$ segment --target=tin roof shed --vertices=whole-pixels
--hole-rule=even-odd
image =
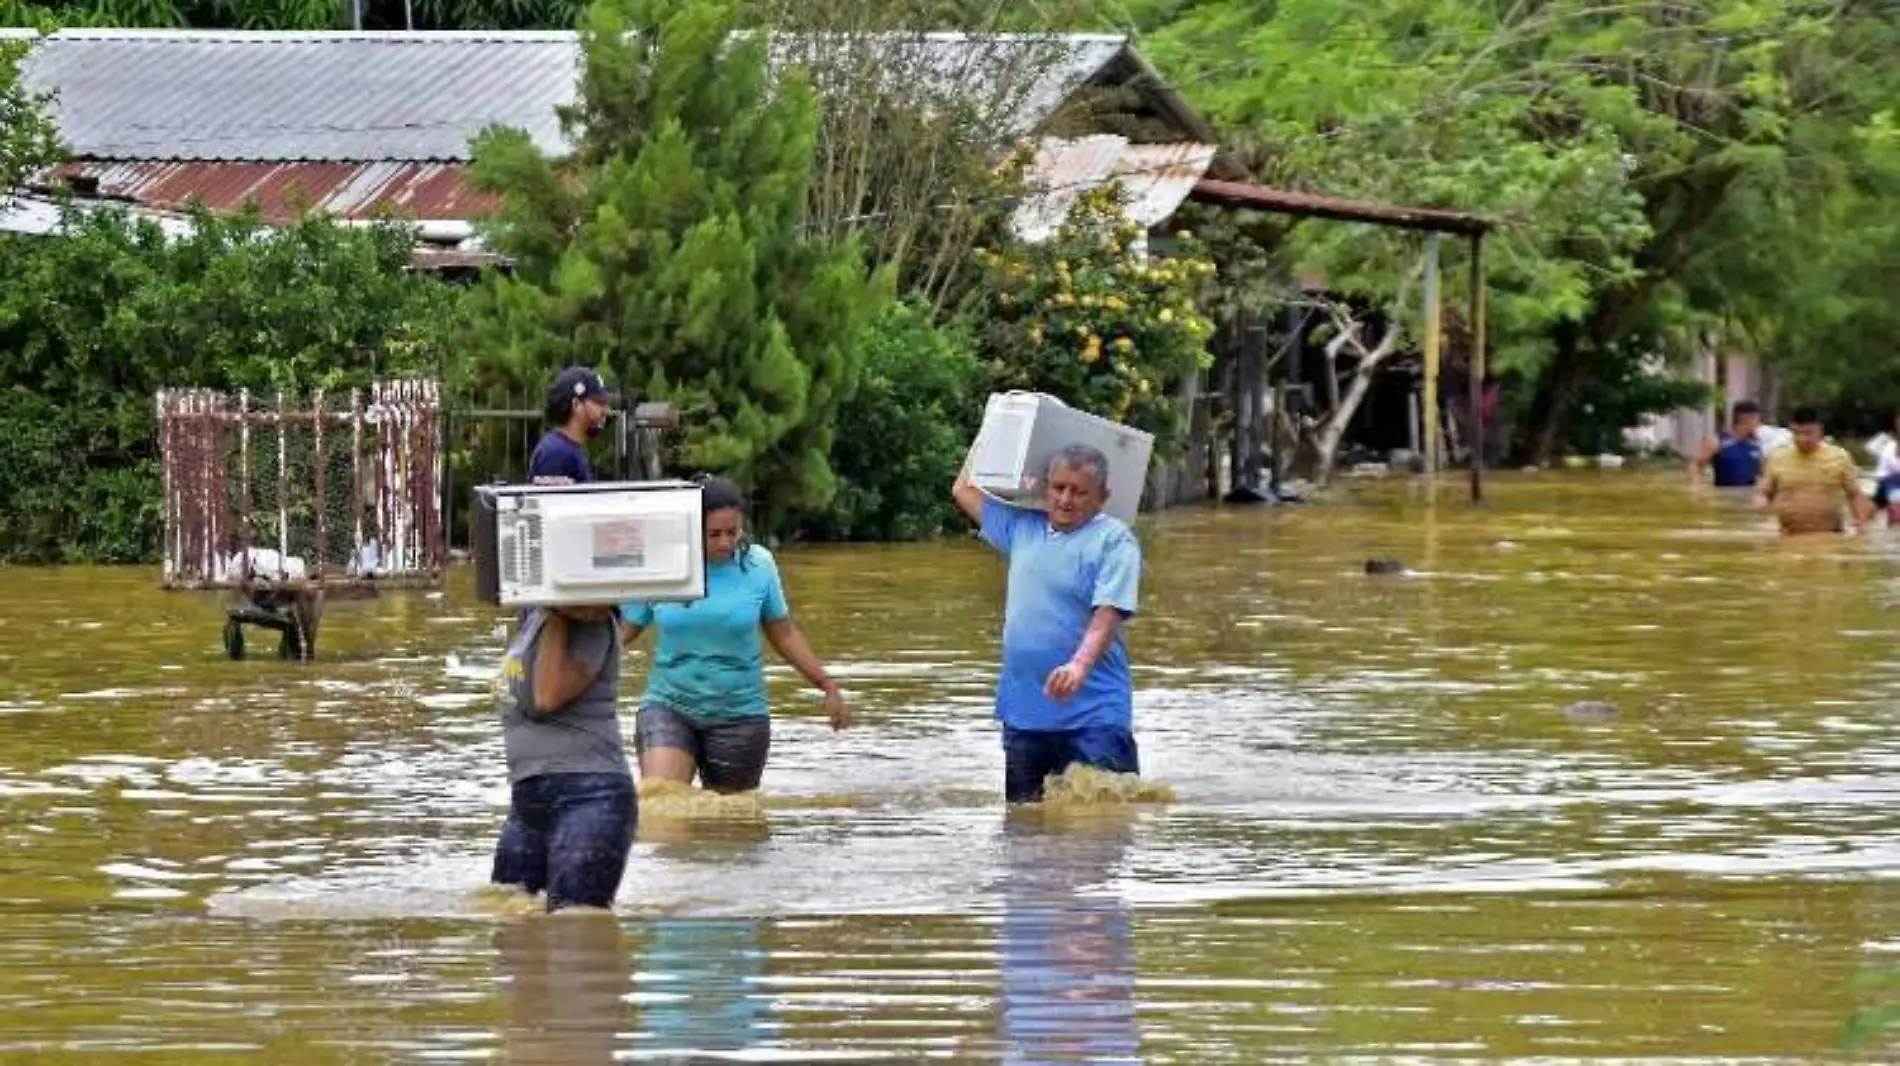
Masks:
[[[1086,190],[1112,180],[1120,183],[1126,198],[1124,208],[1131,220],[1151,228],[1173,216],[1208,170],[1216,151],[1215,146],[1195,143],[1139,145],[1113,134],[1071,139],[1046,139],[1040,144],[1031,169],[1032,195],[1013,213],[1012,228],[1024,241],[1039,242],[1048,238],[1061,225],[1074,202]]]

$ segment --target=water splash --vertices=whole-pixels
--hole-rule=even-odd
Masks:
[[[724,794],[671,780],[645,779],[638,784],[639,816],[644,823],[650,820],[688,822],[764,821],[766,815],[767,799],[758,791]]]
[[[1092,813],[1119,811],[1133,806],[1169,804],[1176,801],[1175,790],[1167,784],[1133,774],[1115,773],[1077,764],[1071,766],[1061,774],[1051,776],[1045,784],[1044,800],[1038,806],[1046,816],[1086,816]]]
[[[530,894],[518,888],[494,884],[483,884],[470,893],[470,902],[474,912],[482,916],[505,917],[517,917],[545,913],[546,903],[543,893]]]

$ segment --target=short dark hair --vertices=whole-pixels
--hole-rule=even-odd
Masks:
[[[558,428],[566,425],[571,419],[574,406],[574,397],[564,395],[549,400],[544,410],[546,424],[551,427]]]
[[[1762,410],[1759,404],[1752,400],[1743,399],[1733,404],[1731,411],[1731,421],[1736,421],[1745,415],[1762,415]]]
[[[744,494],[737,484],[729,479],[708,473],[699,473],[691,480],[700,486],[702,495],[702,515],[707,516],[719,511],[734,510],[743,515],[747,506]],[[735,552],[735,557],[741,570],[748,569],[751,558],[750,544],[743,532],[743,527]]]
[[[1822,421],[1819,412],[1812,406],[1799,406],[1793,412],[1790,420],[1793,425],[1818,425]]]

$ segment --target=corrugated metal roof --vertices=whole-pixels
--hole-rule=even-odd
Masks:
[[[1059,111],[1084,84],[1131,48],[1126,36],[1106,34],[997,34],[920,33],[914,34],[778,34],[772,39],[774,61],[793,61],[833,48],[845,50],[845,69],[852,70],[851,56],[860,55],[891,81],[904,81],[907,90],[924,83],[922,105],[928,107],[934,94],[975,104],[1017,135],[1026,135]]]
[[[0,232],[43,237],[64,233],[68,221],[61,203],[49,197],[27,194],[17,194],[0,200]],[[485,249],[478,240],[464,240],[454,247],[419,241],[411,255],[411,264],[419,270],[461,270],[486,268],[507,263],[506,258]],[[155,222],[167,237],[174,240],[188,237],[195,232],[195,224],[189,217],[118,202],[74,199],[70,205],[81,217],[104,211]]]
[[[49,236],[62,232],[66,226],[60,203],[50,198],[25,194],[17,194],[0,198],[0,232],[37,236]],[[82,215],[98,211],[112,211],[156,222],[167,236],[175,239],[193,233],[194,227],[190,219],[167,213],[147,210],[134,205],[118,203],[101,203],[96,201],[75,203],[74,207]]]
[[[126,159],[391,160],[466,160],[470,138],[492,123],[522,128],[547,152],[561,149],[555,108],[573,97],[578,55],[572,34],[455,34],[403,35],[66,30],[36,44],[24,66],[24,82],[32,90],[57,93],[52,109],[66,143],[80,157]]]
[[[1039,242],[1048,239],[1061,224],[1077,198],[1085,191],[1113,179],[1119,182],[1128,199],[1124,206],[1131,219],[1150,228],[1172,216],[1207,171],[1216,151],[1214,146],[1197,144],[1136,145],[1117,135],[1101,135],[1070,140],[1049,138],[1040,143],[1029,179],[1036,193],[1019,205],[1012,219],[1012,228],[1024,241]]]
[[[469,188],[465,166],[454,163],[367,162],[276,162],[82,161],[55,166],[49,175],[53,180],[93,179],[100,195],[131,200],[148,207],[182,209],[198,198],[209,210],[233,213],[254,202],[266,220],[277,224],[293,221],[308,208],[345,218],[366,218],[385,212],[409,219],[472,220],[491,214],[497,205],[494,198]]]
[[[545,152],[564,148],[555,109],[573,99],[581,56],[577,34],[540,32],[310,33],[176,30],[63,30],[36,40],[24,67],[24,82],[33,91],[56,93],[53,113],[73,154],[93,159],[428,161],[466,160],[469,140],[490,124],[523,128]],[[1018,103],[1018,120],[1032,126],[1061,106],[1085,81],[1130,51],[1126,38],[1114,35],[982,36],[935,34],[921,37],[927,65],[958,85],[971,83],[969,74],[1012,54],[1036,56],[1037,81]],[[890,35],[897,42],[920,40],[912,35]]]

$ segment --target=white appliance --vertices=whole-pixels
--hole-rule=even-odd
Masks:
[[[1096,448],[1107,458],[1109,497],[1103,511],[1127,523],[1133,523],[1144,491],[1153,445],[1153,435],[1074,408],[1047,394],[1029,392],[991,393],[987,403],[984,419],[970,452],[970,477],[978,487],[1012,504],[1041,509],[1049,461],[1065,447],[1079,444]]]
[[[478,596],[489,602],[513,607],[611,605],[627,601],[686,602],[703,598],[707,591],[701,487],[689,482],[663,481],[547,486],[521,485],[483,486],[476,489],[470,539]]]

